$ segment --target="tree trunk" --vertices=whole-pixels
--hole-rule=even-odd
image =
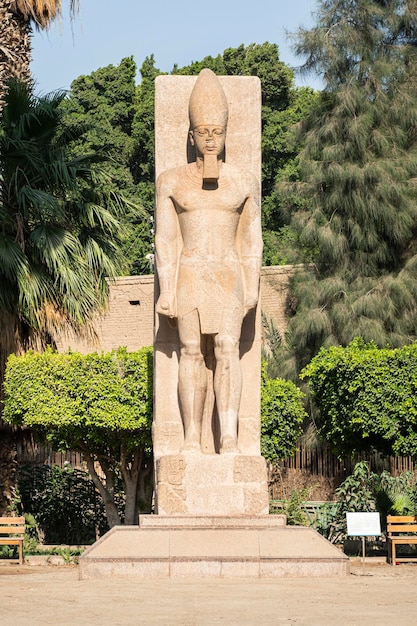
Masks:
[[[0,33],[0,115],[3,107],[7,81],[12,78],[18,78],[28,82],[31,80],[29,67],[31,58],[31,28],[29,20],[22,15],[18,10],[14,11],[12,8],[14,4],[13,0],[0,0],[0,22],[1,26]]]
[[[108,524],[110,528],[121,523],[120,517],[114,500],[115,488],[114,474],[111,469],[102,460],[100,463],[106,478],[105,485],[99,476],[96,471],[93,458],[89,453],[83,451],[83,455],[86,461],[88,470],[96,487],[98,490],[103,500],[105,508]]]
[[[29,68],[31,57],[31,29],[30,22],[19,13],[12,10],[13,0],[0,0],[0,120],[2,113],[7,82],[12,78],[19,78],[25,81],[30,81],[30,72]],[[16,492],[16,474],[17,468],[15,435],[12,429],[3,423],[0,416],[0,516],[12,505]],[[5,360],[12,350],[4,352],[3,341],[0,341],[0,400],[3,399],[2,387],[4,374]],[[4,326],[1,332],[4,333]]]
[[[137,497],[138,477],[137,475],[136,478],[129,478],[128,480],[124,479],[125,495],[126,498],[125,503],[125,525],[138,525],[139,521],[138,516]]]
[[[135,451],[128,453],[122,444],[121,451],[121,470],[124,484],[126,500],[125,503],[125,524],[132,525],[137,525],[139,522],[139,512],[150,512],[151,506],[153,487],[152,475],[153,461],[147,457],[143,449],[138,447]]]
[[[142,462],[143,452],[139,447],[133,452],[128,453],[124,445],[122,443],[121,450],[121,470],[125,491],[125,525],[136,525],[139,523],[138,514],[138,507],[137,498],[139,473]]]
[[[13,506],[13,502],[16,496],[17,455],[15,437],[12,429],[1,422],[0,427],[0,516],[5,515]]]
[[[140,513],[150,513],[152,509],[154,484],[153,461],[153,457],[145,463],[142,463],[141,469],[139,474],[139,478],[137,496],[138,508]]]

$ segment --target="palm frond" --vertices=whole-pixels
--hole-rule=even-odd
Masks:
[[[61,0],[14,0],[13,3],[16,11],[20,12],[27,20],[32,20],[39,28],[47,28],[54,19],[61,14],[62,9]],[[72,17],[78,10],[79,0],[70,0],[70,10]]]

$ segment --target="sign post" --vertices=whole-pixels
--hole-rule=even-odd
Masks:
[[[347,532],[348,536],[358,536],[362,538],[362,573],[363,573],[365,554],[365,536],[380,536],[381,534],[380,516],[378,512],[346,512]]]

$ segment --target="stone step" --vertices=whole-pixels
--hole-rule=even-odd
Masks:
[[[157,515],[139,515],[139,525],[141,529],[158,528],[186,528],[190,529],[195,528],[230,528],[234,529],[243,528],[251,529],[262,528],[273,528],[279,526],[281,527],[286,525],[286,516],[278,514],[277,515],[241,516],[216,515],[212,516],[199,516],[187,515],[179,516]]]
[[[79,579],[108,578],[115,576],[140,578],[201,577],[259,578],[343,576],[349,574],[349,558],[312,529],[304,527],[273,526],[252,528],[232,526],[222,528],[217,526],[186,527],[162,525],[158,527],[119,526],[112,529],[81,556],[79,563]]]

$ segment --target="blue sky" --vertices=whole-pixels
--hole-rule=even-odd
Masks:
[[[63,13],[61,22],[55,22],[47,32],[35,32],[33,39],[33,59],[31,69],[36,82],[38,92],[45,93],[60,88],[68,89],[75,78],[110,64],[117,65],[122,58],[133,55],[139,68],[146,57],[154,54],[156,67],[168,73],[176,62],[181,67],[210,55],[215,56],[228,48],[244,44],[269,42],[278,44],[281,60],[293,67],[300,65],[301,60],[294,57],[287,34],[296,31],[300,26],[311,27],[314,22],[312,15],[316,8],[316,0],[213,0],[197,2],[193,0],[146,0],[142,3],[135,0],[80,0],[80,9],[77,19],[71,24],[69,17],[69,0],[63,0]],[[296,77],[296,84],[308,84],[316,88],[321,88],[321,83],[315,76],[305,78]]]

